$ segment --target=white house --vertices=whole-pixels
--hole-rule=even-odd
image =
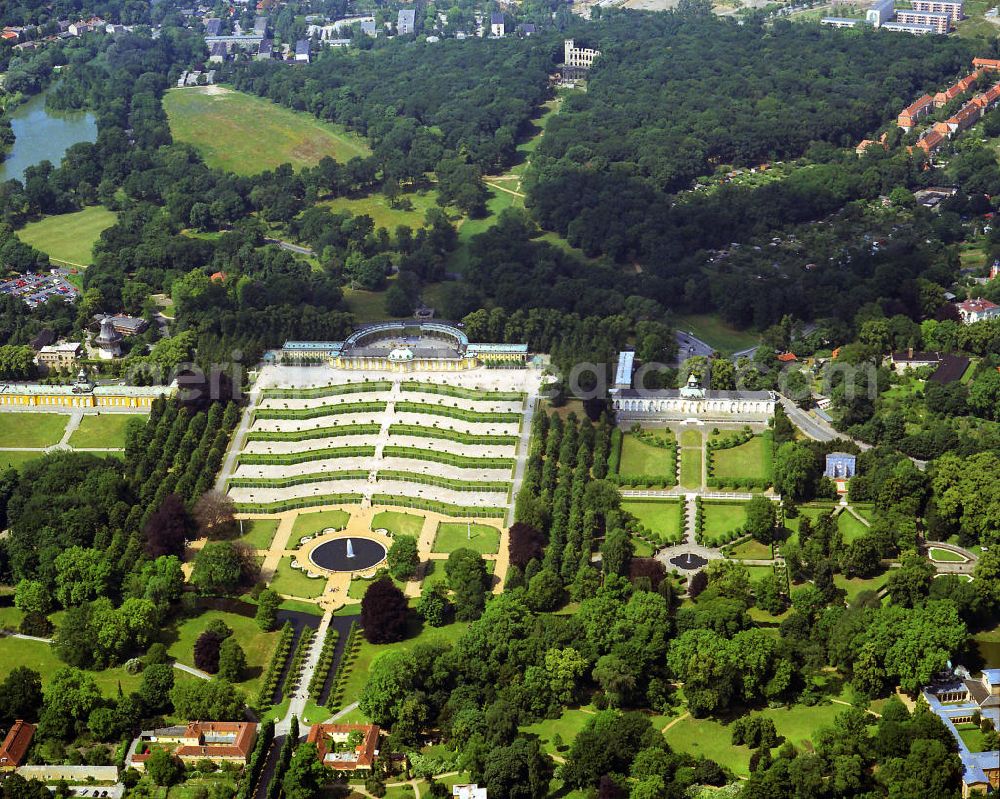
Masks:
[[[980,298],[966,300],[956,304],[957,309],[961,320],[963,324],[972,324],[983,321],[1000,318],[1000,306],[988,300]]]

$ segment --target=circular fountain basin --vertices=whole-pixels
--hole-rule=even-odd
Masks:
[[[322,569],[335,572],[348,572],[361,571],[376,565],[386,558],[387,550],[383,544],[371,538],[352,536],[335,539],[322,543],[310,552],[309,557],[313,564]],[[347,557],[347,543],[350,539],[354,557]]]
[[[669,562],[674,566],[680,569],[693,571],[703,568],[709,561],[703,557],[692,553],[683,553],[669,559]]]

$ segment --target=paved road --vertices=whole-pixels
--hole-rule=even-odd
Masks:
[[[681,363],[691,357],[696,356],[700,356],[709,357],[713,354],[714,350],[710,345],[694,336],[692,333],[675,329],[675,336],[678,346],[678,354],[677,363]]]
[[[266,243],[279,245],[278,246],[282,249],[295,253],[307,256],[314,256],[315,252],[310,248],[288,242],[283,240],[271,238],[265,238]]]
[[[837,439],[846,439],[846,437],[825,421],[803,410],[788,398],[779,394],[778,396],[784,409],[790,420],[810,438],[820,441],[831,441]],[[856,440],[857,445],[864,450],[869,449],[870,445]]]

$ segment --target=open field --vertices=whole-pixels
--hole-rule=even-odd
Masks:
[[[309,114],[296,112],[258,97],[213,86],[172,89],[165,94],[163,102],[173,137],[176,141],[190,144],[196,148],[209,166],[242,175],[257,174],[288,162],[295,168],[315,165],[327,155],[341,162],[370,154],[370,150],[362,138],[338,126],[322,122]]]
[[[837,518],[838,528],[841,533],[844,544],[848,544],[867,533],[868,527],[847,511],[842,511]]]
[[[59,442],[64,432],[69,419],[67,415],[48,413],[0,413],[0,447],[12,447],[41,448],[51,446]],[[38,453],[30,453],[37,457]]]
[[[690,332],[714,348],[722,352],[734,352],[753,347],[758,343],[758,336],[751,332],[739,330],[729,325],[716,315],[706,314],[698,315],[679,315],[675,317],[676,325],[679,329]]]
[[[125,448],[125,430],[129,421],[133,419],[145,419],[145,416],[136,414],[102,414],[100,415],[85,415],[76,431],[72,433],[68,442],[71,447],[91,448]]]
[[[335,212],[345,211],[354,216],[367,215],[373,220],[375,228],[384,227],[392,234],[398,225],[405,225],[415,229],[423,227],[426,212],[431,208],[437,208],[437,192],[433,190],[423,190],[401,195],[396,207],[391,206],[388,199],[380,192],[361,197],[340,197],[319,203]],[[397,207],[408,203],[411,208]]]
[[[770,478],[772,473],[772,457],[769,440],[762,436],[755,436],[748,441],[736,447],[714,450],[712,454],[713,476],[717,478],[752,478],[757,479]]]
[[[328,528],[343,529],[347,524],[351,515],[346,511],[340,510],[332,510],[298,514],[295,520],[292,531],[292,543],[295,543],[295,536],[314,534]]]
[[[471,549],[476,552],[483,554],[496,554],[499,549],[500,530],[490,525],[457,523],[439,523],[432,548],[433,552],[450,553],[461,548]]]
[[[92,261],[92,250],[102,231],[114,225],[118,215],[102,206],[90,206],[78,212],[49,216],[38,221],[29,223],[16,234],[24,242],[49,255],[53,260],[74,266],[88,266]]]
[[[176,628],[165,632],[165,638],[170,642],[168,648],[169,654],[182,664],[194,666],[193,649],[198,637],[213,620],[220,619],[230,628],[246,655],[247,667],[244,680],[236,684],[250,696],[254,696],[259,687],[260,678],[266,668],[280,635],[278,631],[267,633],[261,631],[253,618],[217,610],[207,610],[195,617],[182,620]],[[140,674],[136,679],[142,679]]]
[[[671,483],[675,480],[673,450],[647,443],[630,433],[626,433],[623,438],[622,452],[619,473],[623,476],[647,476],[651,477],[668,476]],[[668,430],[658,431],[657,437],[672,442],[673,436]]]
[[[325,588],[326,582],[325,577],[310,578],[301,570],[291,569],[291,558],[283,557],[280,561],[273,577],[269,584],[271,589],[283,595],[299,597],[308,599],[319,596]]]
[[[541,722],[521,727],[520,730],[530,736],[537,736],[545,752],[550,755],[559,754],[565,754],[572,742],[596,712],[592,708],[564,709],[559,719],[546,719]],[[557,749],[552,739],[557,735],[564,741],[562,747]]]
[[[674,500],[661,500],[645,501],[637,500],[635,501],[624,501],[621,506],[623,510],[634,515],[643,526],[648,528],[662,537],[671,537],[680,533],[680,513],[679,502]]]
[[[834,575],[834,583],[839,588],[845,589],[847,593],[846,598],[849,603],[853,601],[858,595],[864,591],[879,591],[885,584],[887,578],[886,575],[880,575],[874,578],[869,579],[855,578],[847,578],[840,574]]]
[[[748,559],[755,560],[771,558],[771,547],[751,538],[739,544],[732,549],[730,556],[739,559]]]

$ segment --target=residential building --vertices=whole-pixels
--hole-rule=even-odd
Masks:
[[[915,35],[924,35],[938,33],[935,29],[928,25],[904,23],[894,21],[885,23],[881,27],[883,30],[909,33]]]
[[[894,0],[874,0],[869,8],[866,12],[865,21],[877,28],[890,21],[894,18],[895,14]]]
[[[250,722],[209,722],[193,721],[184,726],[176,726],[140,732],[139,745],[146,750],[132,756],[132,765],[142,772],[150,754],[150,746],[168,748],[182,761],[190,763],[206,759],[218,764],[225,762],[247,764],[257,736],[257,724]]]
[[[273,57],[273,42],[269,39],[263,39],[260,44],[256,56],[256,60],[271,60]]]
[[[488,799],[488,793],[487,788],[478,786],[478,784],[457,784],[453,786],[453,799]]]
[[[16,720],[7,733],[0,747],[0,771],[5,772],[13,771],[24,762],[35,732],[35,726],[22,720]]]
[[[37,364],[47,370],[54,369],[60,369],[73,366],[82,353],[82,346],[78,343],[66,343],[43,346],[36,357]]]
[[[415,33],[415,9],[402,9],[398,12],[397,23],[397,31],[398,35],[409,35]]]
[[[993,319],[1000,318],[1000,306],[988,300],[981,298],[968,299],[956,305],[960,318],[963,324],[972,324]]]
[[[942,107],[966,92],[970,91],[980,74],[980,70],[976,70],[943,91],[936,93],[934,97],[934,104],[936,108]],[[945,15],[938,15],[943,18]]]
[[[956,725],[973,722],[979,717],[991,720],[996,728],[1000,728],[1000,669],[984,669],[979,678],[972,678],[967,670],[959,666],[923,690],[922,695],[929,707],[941,720],[955,739],[963,767],[962,784],[962,797],[966,799],[973,795],[983,795],[1000,790],[1000,750],[985,752],[971,752]]]
[[[837,28],[845,28],[849,29],[857,27],[862,21],[861,19],[857,18],[835,17],[824,17],[820,19],[821,24]]]
[[[139,317],[134,317],[123,314],[111,315],[112,324],[115,330],[125,336],[139,335],[146,330],[149,324],[146,319]]]
[[[957,22],[963,20],[963,4],[962,0],[911,0],[912,10],[916,11],[947,15],[952,22]]]
[[[268,24],[268,18],[265,16],[255,16],[253,28],[255,34],[262,37],[266,36]]]
[[[941,362],[941,356],[939,352],[926,352],[916,351],[911,347],[905,352],[893,352],[890,356],[890,363],[894,371],[898,374],[902,374],[912,369],[929,367],[932,366],[936,367]]]
[[[375,725],[345,724],[316,724],[311,727],[306,741],[316,746],[319,759],[324,766],[340,771],[370,770],[379,751],[380,728]],[[352,737],[357,742],[352,748],[350,744]]]
[[[490,36],[498,38],[504,36],[506,31],[505,26],[505,21],[503,13],[499,11],[494,11],[491,13],[490,24]]]
[[[901,112],[898,116],[896,124],[906,132],[910,131],[920,119],[930,114],[934,108],[934,98],[927,94],[925,94]]]
[[[208,61],[211,63],[221,63],[225,61],[228,55],[228,50],[226,44],[222,42],[214,42],[209,49],[209,56]]]
[[[564,42],[564,66],[584,70],[590,70],[594,60],[600,55],[600,51],[593,49],[576,47],[573,39],[566,39]]]
[[[522,23],[517,26],[516,32],[523,37],[528,37],[535,34],[537,31],[536,26],[532,23]]]
[[[950,17],[946,14],[901,9],[896,11],[896,22],[901,24],[921,26],[931,28],[934,33],[943,34],[947,33],[951,27],[951,22]]]
[[[294,60],[297,62],[310,63],[310,44],[309,40],[303,39],[297,41],[295,45]]]
[[[935,129],[930,129],[917,141],[915,146],[929,155],[934,152],[946,141],[946,137]]]
[[[207,18],[203,20],[206,36],[217,36],[221,34],[222,20],[218,18]]]
[[[1000,69],[1000,59],[993,59],[977,57],[973,59],[973,66],[979,69],[988,69],[996,71]]]

